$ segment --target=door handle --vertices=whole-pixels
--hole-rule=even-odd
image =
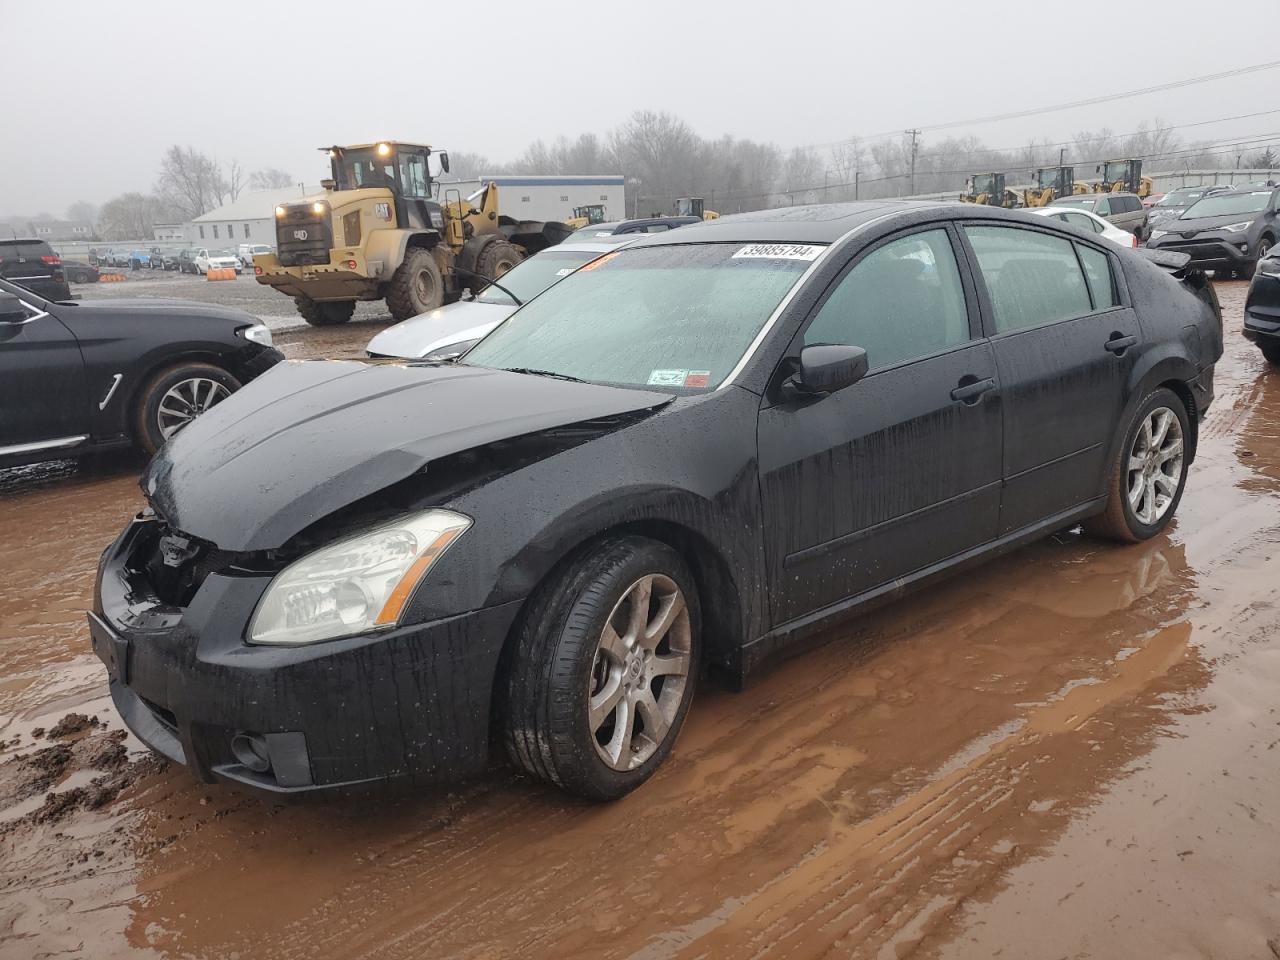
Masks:
[[[1137,337],[1132,335],[1125,336],[1114,332],[1111,338],[1104,345],[1106,350],[1118,356],[1123,355],[1124,351],[1137,343]]]
[[[961,378],[960,384],[949,393],[953,400],[963,402],[971,405],[977,402],[983,394],[995,388],[995,381],[989,378],[980,380],[970,375]]]

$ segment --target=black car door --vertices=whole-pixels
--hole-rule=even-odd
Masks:
[[[0,458],[24,453],[13,448],[73,446],[87,439],[89,418],[85,394],[83,363],[76,338],[56,317],[45,311],[39,301],[26,301],[0,290]]]
[[[1106,455],[1128,399],[1127,385],[1142,334],[1134,311],[1122,303],[1111,255],[1096,247],[1031,227],[984,224],[966,226],[963,231],[977,268],[978,288],[999,374],[1004,406],[1004,491],[1001,510],[1001,533],[1014,531],[1071,510],[1101,496]]]
[[[890,238],[859,254],[820,300],[790,349],[816,343],[848,343],[867,349],[871,369],[863,379],[838,393],[812,399],[779,397],[763,406],[758,427],[759,462],[773,621],[776,626],[881,587],[994,538],[998,524],[1001,424],[997,371],[990,344],[981,335],[973,286],[954,255],[957,238],[950,227],[934,225]]]

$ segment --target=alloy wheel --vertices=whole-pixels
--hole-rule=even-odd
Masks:
[[[1175,498],[1181,481],[1184,456],[1184,439],[1181,424],[1175,413],[1167,407],[1157,407],[1146,416],[1133,441],[1127,464],[1127,495],[1130,508],[1139,522],[1149,526],[1159,521],[1168,511]]]
[[[206,410],[230,396],[230,392],[224,384],[212,379],[200,377],[180,381],[169,389],[161,399],[157,413],[157,422],[161,435],[166,441]]]
[[[598,643],[589,680],[588,724],[598,755],[612,769],[622,771],[636,769],[655,753],[670,733],[688,686],[691,664],[691,625],[685,597],[675,581],[662,574],[649,574],[634,582],[623,594],[607,620]]]

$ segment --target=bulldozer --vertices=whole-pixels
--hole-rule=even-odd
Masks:
[[[358,301],[384,300],[393,318],[403,320],[457,299],[464,290],[499,278],[521,260],[565,239],[573,230],[562,222],[521,221],[499,214],[498,186],[490,181],[465,199],[456,188],[443,187],[431,173],[430,160],[434,154],[440,173],[449,172],[448,154],[420,144],[381,140],[375,143],[320,148],[329,154],[331,177],[321,182],[323,193],[280,204],[274,208],[278,252],[253,256],[255,279],[294,299],[299,313],[312,326],[329,326],[349,321]]]
[[[963,202],[1012,208],[1021,205],[1020,199],[1015,192],[1005,188],[1006,174],[991,172],[990,173],[976,174],[967,178],[964,191],[958,199]]]
[[[704,198],[677,198],[674,216],[691,216],[698,217],[705,221],[717,219],[721,216],[715,211],[705,209],[705,203]]]
[[[566,225],[575,230],[588,226],[606,222],[605,207],[601,204],[590,204],[573,208],[573,216],[565,221]]]
[[[1101,180],[1093,185],[1094,192],[1131,192],[1144,199],[1153,192],[1153,182],[1151,178],[1142,175],[1142,159],[1126,158],[1128,159],[1108,160],[1097,168],[1097,172],[1101,174]]]
[[[1036,185],[1024,191],[1023,198],[1025,207],[1041,207],[1049,205],[1057,198],[1078,194],[1085,194],[1090,191],[1085,184],[1076,182],[1074,176],[1074,168],[1069,166],[1061,166],[1050,168],[1039,168],[1036,173]]]

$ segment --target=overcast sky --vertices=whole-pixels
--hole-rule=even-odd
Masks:
[[[174,142],[255,168],[275,165],[312,184],[328,169],[318,145],[394,137],[508,160],[533,139],[607,131],[641,107],[675,112],[706,137],[730,134],[795,146],[1044,106],[1280,59],[1277,26],[1245,14],[1233,25],[1190,0],[1114,7],[1032,3],[874,2],[680,2],[610,3],[486,0],[484,4],[327,1],[212,4],[0,1],[6,44],[0,63],[4,149],[0,172],[0,214],[62,213],[76,199],[101,203],[122,191],[151,189],[161,153]],[[1280,108],[1280,68],[1085,108],[926,134],[927,138],[972,132],[996,148],[1015,147],[1036,136],[1067,140],[1076,130],[1109,126],[1122,134],[1157,116],[1175,125]],[[1188,140],[1280,132],[1280,111],[1268,116],[1177,131]]]

